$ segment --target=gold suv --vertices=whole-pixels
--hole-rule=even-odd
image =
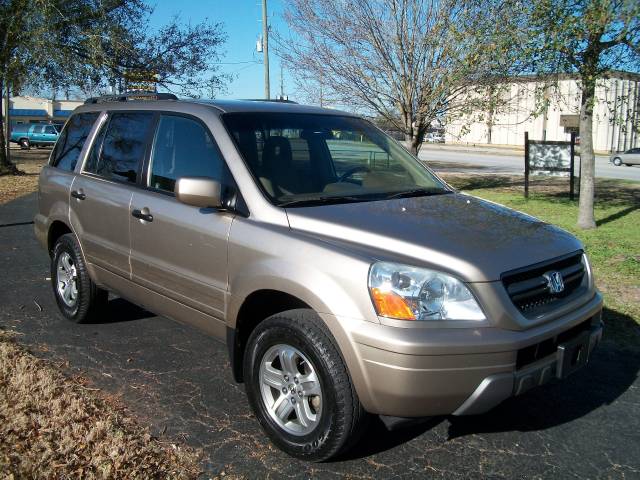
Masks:
[[[245,383],[249,402],[267,435],[288,454],[314,461],[324,460],[356,443],[369,415],[378,414],[389,424],[402,419],[446,414],[463,415],[484,413],[506,399],[554,379],[562,379],[585,364],[600,338],[602,301],[581,243],[566,231],[505,207],[457,192],[370,122],[352,114],[282,102],[250,101],[184,101],[166,94],[92,98],[73,112],[40,178],[36,236],[50,253],[53,291],[63,316],[80,323],[98,317],[110,291],[151,311],[194,326],[227,344],[233,376]]]

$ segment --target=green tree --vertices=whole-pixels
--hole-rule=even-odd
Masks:
[[[594,195],[595,157],[593,147],[593,113],[596,100],[596,85],[598,80],[606,78],[608,73],[615,69],[637,70],[640,65],[640,2],[636,0],[534,0],[530,3],[525,3],[513,10],[521,13],[514,18],[514,23],[520,26],[520,38],[511,42],[519,50],[520,66],[523,70],[533,71],[548,79],[562,73],[578,73],[581,93],[580,112],[580,140],[581,172],[578,226],[584,229],[595,228],[594,205]]]
[[[195,25],[183,25],[177,17],[154,33],[150,33],[149,22],[150,8],[141,0],[102,0],[98,2],[90,0],[0,0],[0,103],[8,85],[15,91],[29,89],[33,91],[67,89],[76,87],[82,90],[103,91],[110,87],[122,91],[127,76],[153,77],[159,87],[184,95],[197,96],[204,90],[221,89],[228,78],[218,73],[216,65],[225,36],[221,24],[205,21]],[[3,120],[0,124],[0,173],[17,173],[16,167],[7,161]]]

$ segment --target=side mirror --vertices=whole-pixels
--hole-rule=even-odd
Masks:
[[[221,183],[211,178],[203,177],[182,177],[177,180],[174,190],[177,200],[185,204],[205,208],[217,208],[222,207],[221,195],[222,189]]]

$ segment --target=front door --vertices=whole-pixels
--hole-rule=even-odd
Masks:
[[[130,278],[129,252],[130,246],[130,205],[133,192],[141,170],[154,120],[154,114],[150,112],[115,112],[102,125],[84,164],[82,172],[75,180],[72,186],[70,207],[72,223],[77,234],[87,261],[104,269],[126,278]]]
[[[190,206],[178,202],[173,193],[176,180],[181,177],[195,176],[212,178],[227,183],[227,171],[221,155],[208,129],[197,119],[180,115],[162,114],[159,119],[148,167],[145,189],[139,189],[134,192],[131,204],[131,264],[133,280],[156,292],[220,320],[224,320],[225,294],[227,287],[227,237],[234,216],[230,213]]]

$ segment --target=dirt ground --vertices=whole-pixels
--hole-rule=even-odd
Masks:
[[[25,174],[20,176],[8,175],[0,176],[0,204],[4,203],[34,191],[37,189],[38,176],[41,168],[47,163],[51,150],[50,148],[34,149],[29,150],[11,149],[11,160]]]

